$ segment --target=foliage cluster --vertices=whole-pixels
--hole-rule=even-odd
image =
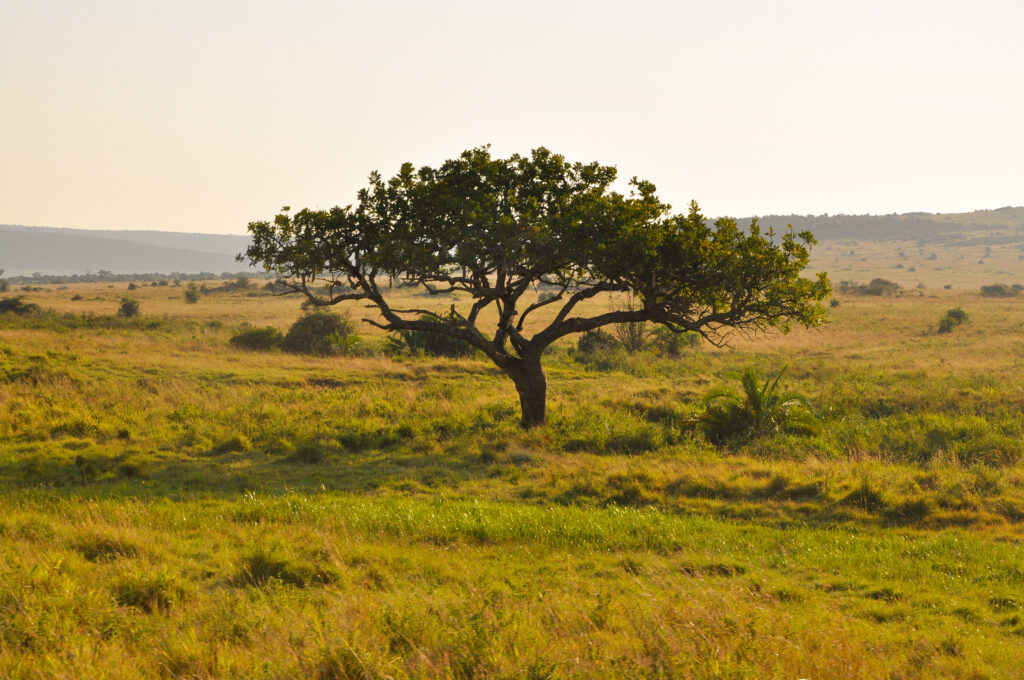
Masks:
[[[644,340],[646,322],[660,324],[677,332],[699,331],[709,338],[723,338],[735,329],[752,332],[820,324],[825,314],[819,303],[831,290],[824,272],[812,279],[802,277],[814,239],[810,233],[763,231],[756,222],[744,229],[725,217],[710,225],[693,202],[686,214],[675,214],[658,198],[654,184],[633,177],[629,196],[613,190],[617,169],[597,163],[572,163],[544,148],[506,158],[493,158],[488,147],[469,150],[436,168],[405,165],[387,182],[375,172],[355,204],[326,211],[284,208],[273,220],[249,223],[252,243],[243,257],[280,275],[279,282],[320,307],[358,300],[377,308],[381,319],[367,321],[391,332],[432,332],[478,349],[516,385],[524,427],[545,423],[547,379],[541,363],[546,349],[563,337],[615,324],[628,351],[636,351]],[[464,302],[444,316],[428,309],[394,307],[392,291],[380,288],[383,281],[433,294],[463,293]],[[581,304],[611,291],[631,295],[631,307],[590,315],[581,314]],[[545,307],[558,311],[544,323],[534,322]],[[531,295],[542,285],[551,289],[543,301]]]
[[[244,325],[229,341],[231,345],[240,349],[259,351],[269,351],[281,348],[285,335],[279,330],[271,326],[259,327]]]
[[[960,325],[966,322],[969,318],[966,312],[960,306],[949,310],[940,318],[938,325],[938,333],[948,333]]]
[[[198,284],[194,281],[191,281],[186,287],[184,294],[184,301],[191,304],[195,304],[199,302],[201,295],[201,290]]]
[[[727,387],[714,390],[705,397],[705,411],[699,418],[703,430],[711,441],[720,443],[736,437],[751,436],[760,436],[785,432],[800,433],[814,433],[818,424],[807,399],[803,395],[781,391],[779,384],[785,369],[767,377],[762,383],[753,367],[748,367],[741,376],[741,393]]]
[[[639,322],[624,322],[613,327],[614,333],[598,329],[582,333],[569,353],[578,363],[589,366],[606,368],[622,363],[618,355],[622,353],[629,355],[653,351],[654,355],[674,359],[680,358],[685,350],[696,348],[701,342],[701,334],[694,332],[680,332],[661,326],[657,327],[652,331]]]
[[[842,293],[855,295],[874,296],[892,296],[900,294],[902,290],[898,283],[882,278],[874,278],[867,284],[859,284],[853,281],[845,280],[840,282],[838,290]]]
[[[476,350],[470,345],[457,338],[428,330],[407,329],[393,331],[390,335],[388,342],[388,350],[395,354],[405,354],[442,357],[463,357],[472,355]],[[440,318],[450,323],[455,323],[458,319],[450,312]],[[422,314],[420,320],[429,323],[439,317]]]
[[[340,314],[322,311],[316,311],[303,315],[294,322],[282,339],[281,346],[286,352],[327,356],[351,353],[359,342],[360,338],[355,332],[355,326],[349,317]]]
[[[117,312],[117,316],[127,318],[132,318],[138,316],[140,312],[140,303],[135,299],[128,297],[123,297]]]
[[[994,284],[982,285],[980,291],[981,295],[987,297],[998,297],[1003,298],[1019,296],[1024,289],[1021,285],[1017,284],[1010,286],[1000,283]]]
[[[24,295],[19,296],[9,297],[0,299],[0,313],[11,313],[21,315],[31,314],[40,311],[39,305],[33,303],[24,301]]]

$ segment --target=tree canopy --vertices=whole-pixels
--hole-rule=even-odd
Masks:
[[[380,318],[363,320],[387,330],[429,331],[456,338],[481,351],[516,383],[525,426],[540,424],[545,420],[546,379],[540,362],[544,349],[560,338],[614,323],[645,321],[660,324],[676,332],[697,331],[714,344],[725,344],[733,333],[752,333],[820,323],[825,311],[819,303],[831,291],[824,272],[811,279],[802,277],[814,239],[809,232],[764,233],[755,221],[746,231],[725,217],[710,225],[693,202],[685,214],[676,214],[657,197],[654,184],[633,178],[627,195],[615,191],[616,168],[595,163],[572,163],[544,148],[506,158],[493,158],[488,147],[471,149],[435,168],[405,165],[388,181],[375,171],[353,205],[325,210],[283,210],[271,221],[250,222],[252,244],[240,258],[279,274],[281,284],[319,306],[360,299],[379,309]],[[466,292],[470,301],[446,311],[395,308],[388,302],[388,285],[395,282],[437,293]],[[608,292],[625,292],[637,296],[633,308],[588,315],[578,312],[582,302]],[[557,312],[537,329],[526,325],[532,314],[550,304]],[[542,285],[556,294],[539,299],[527,294]]]

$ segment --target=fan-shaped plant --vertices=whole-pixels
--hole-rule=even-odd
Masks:
[[[719,442],[739,436],[758,436],[781,432],[810,433],[814,431],[817,421],[806,398],[799,394],[781,391],[779,387],[780,380],[786,369],[782,368],[774,376],[770,375],[761,383],[754,368],[748,366],[741,378],[741,392],[728,388],[720,388],[712,391],[705,398],[705,414],[700,418],[706,435],[713,441]]]

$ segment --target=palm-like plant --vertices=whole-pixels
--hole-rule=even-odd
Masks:
[[[738,436],[757,436],[780,432],[808,433],[813,431],[817,421],[806,398],[799,394],[780,391],[779,382],[786,369],[782,368],[774,376],[770,375],[761,383],[754,368],[748,366],[741,378],[741,392],[728,388],[720,388],[712,391],[705,398],[705,412],[701,419],[706,435],[715,442]]]

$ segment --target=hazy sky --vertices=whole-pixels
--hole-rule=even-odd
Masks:
[[[680,209],[695,198],[707,214],[943,212],[1024,205],[1024,2],[1014,1],[702,2],[370,1],[0,0],[0,223],[243,233],[248,221],[270,218],[281,205],[323,207],[349,203],[371,169],[391,175],[403,161],[434,165],[468,148],[488,143],[503,156],[543,145],[574,160],[599,161],[655,182],[662,197]]]

